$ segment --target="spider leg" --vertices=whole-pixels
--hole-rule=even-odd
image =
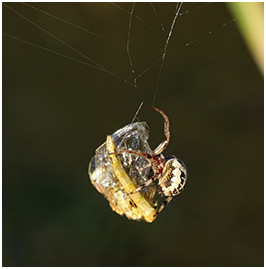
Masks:
[[[133,192],[127,194],[130,195],[140,191],[141,190],[148,186],[152,183],[158,178],[159,174],[158,175],[157,173],[153,175],[152,178],[149,179],[149,180],[142,184],[133,191]]]
[[[145,166],[139,169],[140,172],[141,170],[141,172],[146,169],[152,165],[150,162],[149,164],[148,164]]]
[[[151,161],[152,157],[148,154],[143,152],[131,151],[127,151],[127,150],[125,151],[117,151],[116,154],[127,153],[140,156],[140,157],[144,157],[145,158],[151,163]]]
[[[165,113],[159,109],[154,107],[153,108],[153,109],[160,113],[163,116],[164,120],[164,133],[166,137],[164,141],[159,144],[155,150],[154,149],[153,155],[158,155],[164,151],[164,150],[167,146],[170,140],[170,133],[169,124],[169,120]]]
[[[152,167],[153,167],[152,156],[146,153],[134,151],[119,151],[115,153],[117,154],[126,153],[137,155],[146,158],[149,162]],[[130,195],[138,192],[144,188],[149,185],[157,179],[159,175],[159,173],[155,173],[152,178],[147,181],[146,182],[142,184],[138,187],[132,192],[128,193],[128,195]]]
[[[173,196],[170,196],[168,197],[167,198],[163,203],[159,209],[156,213],[157,216],[165,207],[173,198]]]

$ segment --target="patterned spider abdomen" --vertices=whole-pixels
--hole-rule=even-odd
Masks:
[[[162,175],[159,180],[159,184],[161,189],[162,194],[165,196],[174,196],[179,194],[184,188],[186,183],[187,177],[187,170],[183,162],[175,157],[173,155],[166,163],[163,170]]]

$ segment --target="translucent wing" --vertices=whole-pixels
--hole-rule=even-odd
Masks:
[[[106,148],[106,143],[103,143],[96,151],[95,155],[90,162],[89,169],[89,173],[92,184],[96,187],[96,189],[106,197],[109,202],[112,209],[116,212],[121,215],[125,214],[129,219],[141,219],[142,216],[137,207],[134,207],[134,203],[130,197],[125,191],[123,187],[115,175],[108,156]],[[144,122],[135,122],[137,123],[130,124],[120,129],[113,134],[112,139],[117,147],[117,152],[125,150],[139,151],[145,153],[152,154],[152,151],[148,143],[149,131],[148,125]],[[118,155],[124,169],[136,186],[144,183],[149,179],[152,174],[152,170],[148,161],[142,157],[127,153],[122,153]],[[156,185],[152,184],[140,192],[144,198],[153,206],[157,203],[154,199],[157,190]]]

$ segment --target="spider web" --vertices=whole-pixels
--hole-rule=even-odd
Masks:
[[[167,60],[168,50],[171,43],[172,36],[177,34],[177,29],[179,26],[179,20],[186,16],[194,13],[203,8],[205,8],[211,3],[196,3],[191,7],[187,8],[187,3],[167,3],[163,4],[151,3],[109,3],[101,4],[101,6],[110,10],[116,15],[118,15],[126,31],[120,36],[121,44],[117,49],[123,57],[124,61],[122,65],[124,70],[116,70],[110,63],[106,64],[104,57],[100,57],[88,49],[87,51],[77,47],[59,36],[61,35],[56,33],[36,20],[36,17],[41,15],[49,19],[53,20],[53,25],[56,23],[63,23],[69,27],[83,32],[89,36],[91,43],[95,44],[99,43],[104,44],[106,39],[96,27],[84,27],[65,18],[67,16],[62,16],[46,10],[45,4],[40,7],[35,4],[21,3],[14,5],[10,3],[3,3],[3,8],[8,11],[19,17],[38,31],[45,35],[51,40],[55,41],[61,46],[59,50],[43,45],[27,39],[22,35],[14,34],[8,30],[4,30],[4,36],[26,44],[39,49],[81,64],[111,76],[120,83],[125,84],[125,89],[134,90],[141,99],[142,79],[151,74],[152,72],[154,84],[151,88],[151,106],[155,105],[157,94],[161,89],[160,86],[161,80]],[[201,36],[179,44],[179,45],[188,47],[194,44],[203,37]],[[153,37],[145,44],[147,40],[138,36],[141,29],[148,37]],[[137,50],[141,51],[146,50],[147,56],[144,60],[138,56]],[[112,47],[104,46],[105,53],[113,54]],[[121,29],[113,27],[113,35],[117,35]],[[212,35],[215,31],[212,29],[206,31],[206,36]],[[25,11],[37,14],[35,18],[31,18]],[[71,53],[71,55],[62,51],[62,46],[68,49]],[[235,20],[230,20],[223,23],[222,27],[226,26]],[[167,11],[161,9],[167,6]],[[115,15],[112,19],[116,20]],[[165,14],[169,17],[166,19]],[[151,54],[149,50],[153,50]],[[89,2],[88,5],[93,5]],[[123,22],[120,18],[123,18]]]

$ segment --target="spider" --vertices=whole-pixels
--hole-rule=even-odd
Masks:
[[[126,215],[129,219],[138,220],[143,219],[148,222],[153,222],[158,214],[162,211],[166,204],[170,202],[172,198],[183,190],[186,182],[187,174],[184,163],[174,156],[164,157],[162,153],[168,144],[170,139],[169,120],[165,113],[158,109],[154,108],[157,111],[164,117],[164,130],[166,138],[154,151],[151,150],[147,140],[149,136],[149,128],[146,122],[138,122],[132,123],[120,129],[113,134],[107,136],[107,140],[96,150],[95,155],[91,160],[89,166],[89,175],[92,183],[99,192],[103,194],[108,201],[113,211],[121,215]],[[158,210],[157,206],[157,193],[166,198]]]
[[[166,114],[161,110],[155,107],[152,108],[160,113],[164,119],[164,128],[165,140],[158,145],[152,153],[153,154],[149,154],[142,152],[129,150],[119,151],[115,154],[120,154],[124,153],[131,154],[146,158],[152,168],[153,172],[153,176],[148,180],[139,186],[133,191],[128,194],[129,195],[136,193],[140,191],[148,186],[155,181],[158,180],[158,192],[163,196],[168,198],[162,203],[161,207],[157,210],[156,215],[158,215],[164,208],[173,198],[175,196],[181,193],[184,189],[187,179],[187,170],[184,162],[172,155],[173,156],[164,157],[162,153],[165,149],[169,143],[170,139],[170,135],[169,120]]]

